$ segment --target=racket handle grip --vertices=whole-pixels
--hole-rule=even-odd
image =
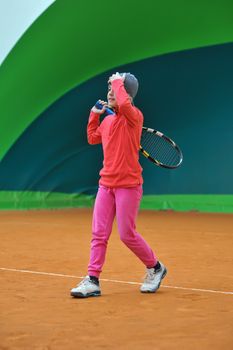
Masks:
[[[95,105],[96,108],[101,110],[103,107],[103,106],[98,100]],[[105,111],[108,115],[113,114],[115,114],[110,108],[106,108]]]

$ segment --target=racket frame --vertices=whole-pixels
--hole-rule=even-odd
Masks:
[[[173,148],[175,148],[180,157],[180,158],[179,162],[175,165],[173,166],[169,166],[157,160],[150,156],[150,155],[147,151],[143,149],[141,145],[139,149],[140,151],[145,157],[158,166],[169,169],[174,169],[180,166],[183,160],[183,156],[182,152],[180,148],[172,139],[165,135],[161,132],[157,130],[151,128],[145,127],[143,127],[141,128],[147,132],[153,133],[160,137],[164,139],[169,143],[171,144]]]

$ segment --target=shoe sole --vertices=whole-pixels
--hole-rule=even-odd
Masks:
[[[153,290],[141,291],[141,293],[155,293],[159,288],[161,284],[162,280],[166,275],[167,274],[167,270],[166,267],[161,277],[160,283],[159,284],[157,288]]]
[[[101,296],[101,292],[96,292],[88,293],[85,295],[81,293],[78,293],[72,292],[69,294],[73,297],[78,298],[83,298],[94,297]]]

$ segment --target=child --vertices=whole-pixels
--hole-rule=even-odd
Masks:
[[[91,248],[90,261],[88,267],[88,275],[76,287],[71,290],[71,296],[76,297],[84,297],[97,296],[101,295],[99,283],[99,278],[105,259],[107,244],[111,233],[114,217],[116,217],[120,238],[125,245],[140,259],[147,269],[147,273],[144,281],[140,289],[142,293],[153,293],[159,288],[161,281],[165,276],[167,272],[166,267],[157,259],[152,250],[146,242],[136,231],[135,223],[142,195],[142,169],[139,163],[139,150],[141,134],[143,123],[143,115],[141,111],[133,105],[133,100],[137,93],[138,89],[138,81],[135,76],[129,73],[118,74],[118,72],[110,77],[108,83],[109,84],[107,98],[108,102],[99,101],[103,108],[99,109],[93,106],[90,113],[87,129],[87,135],[89,144],[97,144],[102,143],[104,156],[103,167],[100,172],[99,187],[95,202],[93,215]],[[104,113],[107,107],[112,108],[115,114],[106,116],[102,122],[99,121],[100,115]]]

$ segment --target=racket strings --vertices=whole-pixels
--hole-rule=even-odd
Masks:
[[[165,164],[169,166],[174,166],[180,163],[180,156],[179,152],[175,146],[164,138],[154,133],[153,133],[143,130],[141,140],[141,145],[144,150],[154,159],[158,161],[163,164]]]

